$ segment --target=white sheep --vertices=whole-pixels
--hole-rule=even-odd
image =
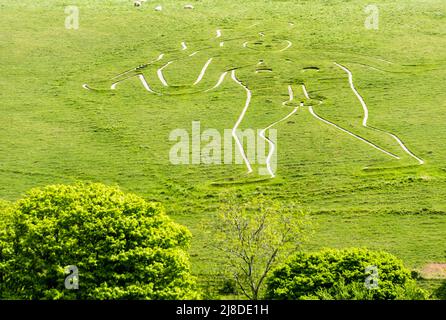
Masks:
[[[134,1],[134,6],[136,7],[140,7],[142,5],[142,1]]]
[[[156,6],[154,10],[157,11],[162,11],[162,7],[163,6],[159,5],[157,6]]]
[[[194,9],[193,5],[189,4],[186,4],[184,7],[184,9]]]

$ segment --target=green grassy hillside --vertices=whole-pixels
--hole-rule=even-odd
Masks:
[[[379,9],[379,30],[369,30],[364,27],[366,1],[308,1],[212,0],[192,1],[194,10],[183,10],[184,1],[162,0],[136,8],[127,0],[72,0],[69,4],[79,8],[79,30],[66,29],[64,10],[68,3],[60,0],[12,1],[0,0],[0,109],[0,198],[13,201],[31,187],[82,180],[116,184],[148,199],[162,202],[173,219],[189,227],[194,236],[191,252],[194,271],[204,286],[214,281],[219,262],[210,246],[213,232],[205,227],[212,219],[219,204],[219,195],[230,190],[245,194],[259,192],[284,201],[293,200],[312,213],[317,226],[308,248],[362,246],[386,250],[398,256],[411,268],[418,269],[428,262],[445,262],[446,214],[446,94],[445,89],[446,68],[446,6],[444,1],[374,0]],[[281,105],[289,98],[288,85],[292,85],[297,103],[302,100],[306,105],[277,126],[277,170],[275,179],[255,174],[247,177],[245,164],[209,165],[172,165],[168,154],[174,143],[168,139],[171,131],[180,128],[191,131],[192,121],[200,121],[202,130],[212,127],[221,132],[234,126],[245,104],[247,92],[230,77],[234,67],[238,79],[252,91],[252,101],[239,129],[262,129],[289,114],[297,104]],[[352,71],[354,86],[368,105],[368,125],[397,135],[415,155],[426,162],[422,165],[409,155],[389,134],[362,126],[363,110],[348,81],[348,75],[334,61]],[[308,104],[313,104],[318,115],[398,156],[398,160],[312,116]],[[156,59],[162,53],[163,58],[127,75],[131,77],[110,90],[114,76]],[[163,86],[155,72],[169,61],[174,62],[163,70],[170,87]],[[209,58],[214,58],[200,83],[190,88]],[[142,73],[153,90],[164,95],[148,93],[137,76]],[[224,71],[229,72],[221,86],[208,92],[202,91],[214,86]],[[256,72],[260,59],[271,72]],[[304,83],[312,100],[307,99],[301,89]],[[164,7],[162,11],[153,10],[158,3]],[[83,84],[99,90],[85,90]]]

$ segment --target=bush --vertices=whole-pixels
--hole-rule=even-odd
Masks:
[[[6,229],[6,227],[10,222],[11,218],[11,203],[7,201],[0,199],[0,233]]]
[[[190,274],[188,257],[185,251],[192,236],[187,229],[171,221],[164,213],[161,205],[145,201],[136,195],[124,193],[115,187],[108,187],[101,184],[50,185],[46,188],[31,190],[25,197],[14,204],[11,214],[12,220],[0,234],[0,281],[2,298],[25,299],[184,299],[195,298],[193,279]],[[65,288],[65,266],[75,265],[79,271],[79,290],[69,290]]]
[[[1,271],[5,266],[6,261],[5,254],[9,251],[10,244],[2,241],[6,235],[6,231],[8,227],[11,222],[11,204],[4,200],[0,199],[0,299],[4,290],[4,276]]]
[[[357,299],[361,300],[372,299],[427,299],[427,292],[417,287],[415,281],[411,278],[410,273],[396,257],[386,252],[376,252],[357,248],[340,250],[327,249],[317,253],[306,253],[300,252],[296,254],[284,265],[276,269],[267,280],[267,298],[274,299],[338,299],[342,300]],[[376,266],[378,271],[377,287],[368,289],[365,285],[365,280],[371,274],[364,272],[367,266]]]
[[[345,284],[342,278],[339,283],[334,284],[330,289],[321,289],[317,290],[313,297],[319,300],[373,300],[378,299],[375,295],[375,290],[368,289],[363,283],[357,282],[353,282],[349,284]],[[426,291],[419,288],[415,281],[410,281],[404,286],[396,286],[394,293],[394,300],[425,300],[429,298],[429,293]]]
[[[433,293],[434,293],[434,297],[437,299],[444,300],[446,300],[446,280],[444,280],[439,287],[436,288]]]

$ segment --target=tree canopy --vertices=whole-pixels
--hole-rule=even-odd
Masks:
[[[160,204],[147,201],[133,194],[124,193],[118,187],[111,187],[100,184],[85,184],[79,183],[72,185],[55,185],[31,190],[25,197],[19,200],[9,209],[10,223],[4,223],[0,231],[0,289],[2,298],[25,299],[184,299],[195,298],[194,280],[190,273],[189,259],[186,250],[192,235],[186,228],[171,221]],[[72,282],[77,281],[78,289],[67,289],[66,284],[67,276]],[[66,274],[74,268],[78,270],[78,275]]]
[[[410,271],[406,269],[401,261],[391,254],[383,251],[375,251],[359,248],[341,249],[326,249],[319,252],[299,252],[295,254],[283,265],[273,271],[267,281],[267,297],[271,299],[358,299],[362,300],[367,299],[422,299],[426,298],[425,292],[417,287],[411,276]]]

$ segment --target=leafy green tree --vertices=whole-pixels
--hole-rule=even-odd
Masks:
[[[223,253],[223,260],[228,271],[232,274],[239,289],[249,299],[255,300],[261,297],[265,280],[272,268],[291,252],[296,251],[307,237],[310,226],[310,222],[306,214],[292,204],[284,205],[278,201],[270,200],[261,195],[248,200],[242,199],[233,196],[225,197],[215,226],[216,249]]]
[[[194,279],[191,275],[188,256],[185,250],[192,236],[186,228],[171,221],[160,204],[149,202],[133,194],[126,194],[116,187],[110,187],[100,184],[76,184],[74,185],[55,185],[32,190],[22,199],[16,202],[11,211],[11,223],[3,226],[0,239],[1,258],[0,273],[2,298],[27,299],[185,299],[196,298]],[[66,273],[68,265],[78,269],[78,276]],[[69,281],[66,287],[67,276]]]
[[[436,299],[445,300],[446,300],[446,280],[443,280],[441,284],[434,290],[433,294]]]
[[[2,199],[0,199],[0,233],[4,231],[11,220],[11,203]]]
[[[352,248],[342,250],[328,249],[314,253],[299,252],[294,255],[283,265],[273,271],[267,281],[267,290],[266,297],[270,299],[337,299],[343,300],[354,299],[362,300],[377,299],[427,299],[427,292],[417,287],[415,282],[411,277],[410,271],[406,269],[401,261],[391,254],[380,251],[372,251],[365,249]],[[368,272],[367,269],[376,270],[375,274]]]
[[[0,298],[2,297],[2,293],[5,291],[4,284],[5,284],[4,275],[1,271],[5,266],[6,262],[6,257],[10,252],[10,248],[11,244],[2,240],[6,235],[6,231],[8,227],[11,222],[11,203],[4,200],[0,199]]]

